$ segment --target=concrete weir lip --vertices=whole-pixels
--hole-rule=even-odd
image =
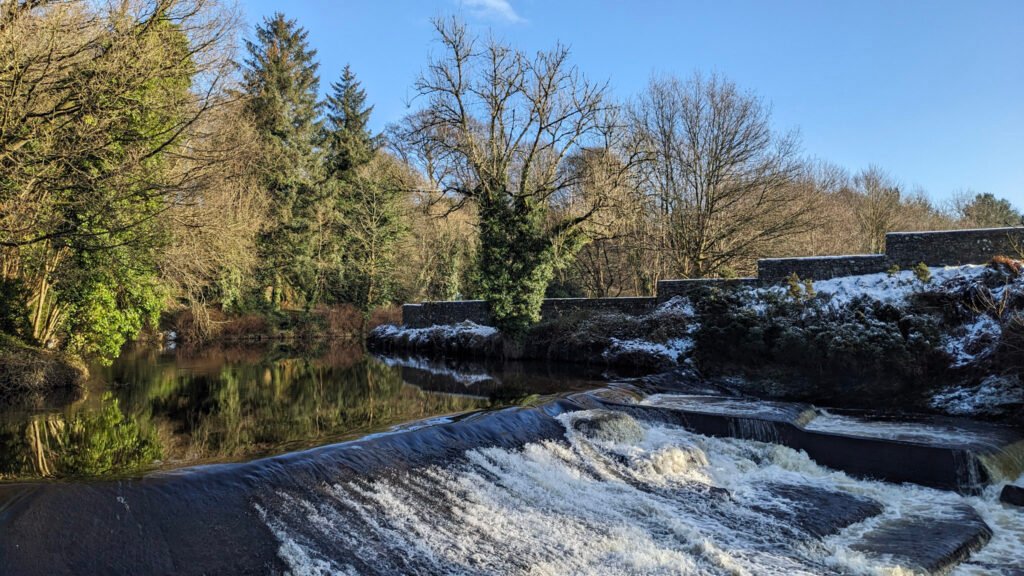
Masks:
[[[807,404],[761,401],[742,397],[656,394],[639,403],[608,403],[608,407],[679,425],[692,431],[710,436],[739,438],[780,444],[805,452],[819,464],[857,476],[897,483],[906,482],[969,494],[978,493],[986,486],[1003,478],[1014,477],[1024,471],[1024,432],[978,422],[943,420],[937,423],[917,422],[874,421],[860,417],[835,416]]]

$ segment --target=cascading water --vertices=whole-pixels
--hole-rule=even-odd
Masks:
[[[290,489],[261,494],[254,505],[279,542],[279,555],[295,574],[803,574],[848,573],[891,574],[913,571],[915,564],[898,554],[879,554],[864,542],[897,521],[915,529],[914,520],[956,522],[970,508],[993,530],[990,543],[957,568],[957,574],[987,574],[1018,565],[1024,534],[1023,515],[998,504],[993,490],[971,497],[921,487],[860,480],[816,465],[806,455],[785,447],[748,440],[704,437],[674,426],[595,411],[577,411],[557,416],[566,431],[565,440],[534,441],[520,449],[478,448],[445,465],[386,474],[372,478],[344,478],[303,489]]]

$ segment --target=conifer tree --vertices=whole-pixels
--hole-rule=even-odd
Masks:
[[[326,162],[329,176],[339,180],[351,175],[353,170],[368,163],[380,146],[380,138],[371,134],[368,128],[368,123],[373,107],[366,105],[366,93],[347,64],[339,81],[332,83],[332,92],[327,97],[325,104],[327,110],[324,143],[327,156]]]
[[[319,201],[318,190],[320,167],[316,143],[319,134],[318,65],[315,60],[316,51],[309,48],[306,31],[279,12],[256,27],[256,39],[245,43],[249,57],[244,61],[243,86],[249,97],[246,108],[261,140],[263,154],[261,160],[261,179],[271,201],[270,219],[260,238],[259,247],[262,266],[258,279],[267,291],[267,298],[273,306],[278,306],[288,293],[300,291],[309,303],[309,288],[314,282],[312,215]]]

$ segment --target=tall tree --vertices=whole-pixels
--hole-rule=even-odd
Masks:
[[[350,67],[346,65],[339,80],[331,84],[332,92],[327,96],[325,104],[326,112],[324,131],[324,144],[328,174],[330,177],[340,179],[369,162],[381,145],[381,138],[372,134],[368,127],[369,119],[374,107],[366,105],[366,94]]]
[[[494,319],[502,329],[514,333],[539,320],[541,302],[556,267],[564,265],[587,240],[586,225],[602,205],[595,203],[553,218],[551,204],[570,191],[578,172],[563,169],[564,160],[573,152],[585,146],[606,147],[608,133],[602,129],[608,107],[605,86],[587,81],[569,62],[569,50],[560,46],[532,57],[492,39],[480,46],[459,22],[437,20],[435,24],[444,52],[416,82],[416,91],[429,103],[419,118],[418,141],[436,154],[437,181],[447,194],[474,205],[479,214],[478,291],[489,302]]]
[[[264,148],[260,162],[260,181],[270,200],[270,215],[259,241],[261,267],[258,277],[272,306],[278,306],[288,296],[309,296],[299,291],[311,285],[312,264],[311,215],[319,201],[320,162],[316,145],[319,135],[318,64],[315,60],[316,51],[309,48],[306,31],[281,13],[276,13],[256,26],[255,39],[246,42],[248,56],[243,65],[243,87],[248,96],[246,110]]]
[[[61,344],[83,354],[109,358],[163,306],[155,270],[155,254],[169,238],[162,218],[171,208],[194,199],[195,165],[191,160],[197,125],[220,101],[227,60],[220,48],[232,32],[230,18],[207,0],[148,0],[102,4],[83,1],[18,3],[18,10],[5,10],[0,17],[0,61],[7,63],[0,72],[0,244],[0,273],[5,287],[24,288],[30,310],[31,333],[22,335],[46,345]]]
[[[665,221],[664,248],[676,261],[673,272],[688,278],[725,273],[750,266],[766,245],[806,229],[811,209],[790,186],[799,172],[797,140],[793,135],[777,135],[770,127],[770,110],[757,96],[741,92],[734,83],[716,76],[707,77],[697,74],[685,82],[675,78],[654,79],[632,110],[632,128],[649,153],[644,169],[645,185],[653,195]]]
[[[977,193],[972,196],[968,193],[961,193],[956,196],[953,201],[954,214],[964,225],[981,228],[1010,227],[1024,225],[1024,217],[1008,200],[999,198],[990,193]]]

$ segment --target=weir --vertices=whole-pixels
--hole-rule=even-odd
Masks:
[[[619,384],[548,400],[542,404],[433,420],[359,440],[241,464],[205,466],[133,479],[87,483],[42,483],[0,486],[0,567],[15,574],[268,573],[315,571],[326,573],[518,573],[531,566],[546,566],[556,573],[590,571],[595,565],[615,570],[719,572],[737,566],[754,573],[826,574],[891,567],[944,571],[964,561],[1006,567],[1009,542],[1024,535],[994,528],[985,520],[1001,512],[993,498],[878,483],[860,477],[921,484],[976,494],[993,475],[978,467],[978,477],[965,477],[961,468],[986,446],[1004,445],[1016,436],[975,427],[969,440],[928,443],[811,430],[809,424],[828,416],[805,404],[749,403],[743,398],[652,386],[665,378]],[[927,529],[928,546],[916,542]]]

